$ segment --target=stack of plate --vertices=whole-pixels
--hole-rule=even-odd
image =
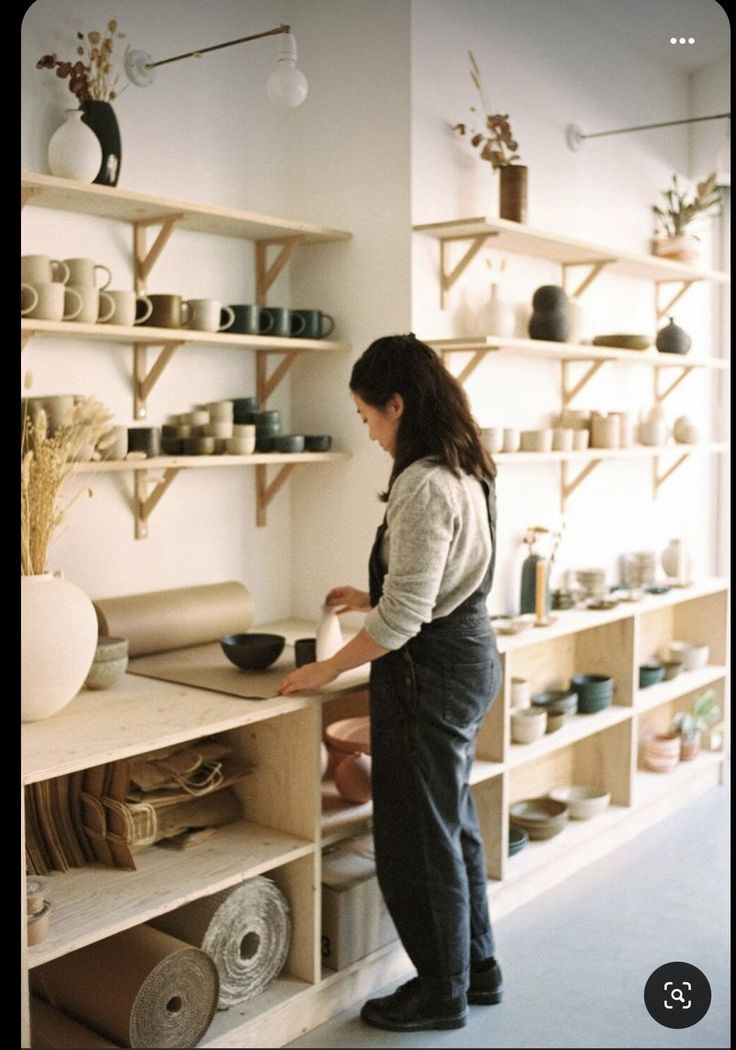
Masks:
[[[609,676],[594,674],[579,674],[571,677],[570,686],[577,694],[577,713],[593,713],[601,710],[611,704],[614,691],[614,680]]]
[[[548,839],[562,831],[568,820],[569,811],[566,803],[560,802],[547,797],[537,797],[516,802],[510,808],[510,820],[512,825],[527,831],[530,839]]]
[[[632,554],[633,559],[634,573],[636,577],[636,582],[639,586],[655,584],[657,569],[657,553],[654,551],[639,551]]]
[[[607,588],[605,578],[605,569],[596,567],[592,568],[582,569],[576,571],[577,580],[584,593],[583,597],[598,598],[603,597],[607,592]]]

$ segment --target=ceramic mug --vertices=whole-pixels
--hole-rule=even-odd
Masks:
[[[306,327],[306,322],[303,316],[298,316],[296,312],[283,307],[263,307],[262,311],[266,316],[270,316],[272,320],[271,334],[280,337],[301,337]]]
[[[244,334],[250,334],[261,335],[270,333],[274,325],[273,319],[265,307],[259,305],[231,304],[230,308],[234,314],[234,319],[229,331]]]
[[[69,271],[68,283],[76,286],[85,285],[95,286],[102,290],[108,287],[112,278],[111,272],[107,266],[100,264],[89,258],[74,258],[63,260]],[[97,274],[99,270],[106,278],[102,284],[97,285]]]
[[[34,310],[38,303],[38,295],[33,286],[27,283],[21,282],[21,316],[27,315]]]
[[[98,442],[97,449],[100,453],[103,460],[124,460],[128,451],[128,430],[127,426],[117,425],[111,428]]]
[[[181,328],[189,326],[192,318],[192,308],[187,300],[176,294],[149,294],[148,298],[152,305],[152,311],[148,318],[140,323],[147,326],[170,328]]]
[[[129,327],[144,323],[151,316],[153,305],[147,296],[138,294],[134,291],[128,290],[110,290],[102,293],[112,300],[114,306],[112,314],[104,320],[100,318],[100,323],[107,323]]]
[[[192,299],[188,301],[192,310],[192,316],[188,327],[193,330],[215,332],[224,331],[231,328],[235,319],[235,314],[232,308],[222,305],[219,301],[212,299]]]
[[[98,289],[95,285],[88,285],[68,284],[66,289],[75,291],[80,297],[82,301],[82,306],[75,319],[83,323],[104,323],[109,321],[114,312],[115,306],[113,301],[107,293]]]
[[[32,285],[37,298],[35,304],[31,309],[26,311],[25,315],[33,318],[53,321],[72,320],[76,318],[82,310],[83,303],[79,293],[59,282],[45,282]]]
[[[300,338],[321,339],[326,338],[333,332],[335,324],[333,316],[316,309],[292,310],[292,314],[296,317],[301,317],[304,321],[304,326],[303,330],[297,333]],[[326,324],[326,330],[322,327]]]
[[[64,284],[68,282],[70,275],[68,266],[63,262],[44,255],[26,255],[21,257],[21,280],[32,284],[57,282]]]
[[[516,428],[503,428],[503,435],[502,452],[516,452],[519,450],[520,442],[520,431]]]
[[[481,442],[490,454],[501,452],[503,448],[504,434],[503,428],[499,427],[490,427],[481,429]]]

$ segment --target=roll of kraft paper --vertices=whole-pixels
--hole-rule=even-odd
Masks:
[[[283,968],[291,941],[291,920],[288,902],[276,885],[268,878],[260,876],[187,905],[150,921],[157,927],[200,948],[213,958],[219,974],[220,984],[218,1008],[223,1009],[245,1002],[260,993]]]
[[[109,1048],[116,1045],[53,1007],[40,998],[32,996],[30,1002],[31,1046],[36,1050],[55,1050],[59,1048]]]
[[[207,1031],[217,1006],[219,977],[214,962],[206,953],[147,925],[140,925],[32,969],[31,975],[32,991],[60,1010],[72,1016],[120,1046],[140,1048],[166,1048],[195,1047]]]
[[[99,633],[128,639],[130,657],[173,650],[215,641],[230,634],[247,632],[253,621],[253,609],[250,593],[244,585],[236,581],[151,592],[114,598],[99,599],[93,603],[97,614]]]

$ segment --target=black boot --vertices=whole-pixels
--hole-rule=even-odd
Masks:
[[[364,1005],[360,1015],[363,1020],[374,1027],[395,1031],[406,1031],[452,1029],[464,1027],[469,1016],[465,996],[461,994],[454,998],[442,999],[422,989],[420,980],[415,978],[400,987],[391,995],[368,1000]]]
[[[481,965],[476,968],[471,966],[470,982],[467,994],[467,1000],[469,1004],[478,1005],[491,1005],[501,1003],[503,995],[503,982],[500,968],[494,960],[490,960],[491,964],[485,966]]]

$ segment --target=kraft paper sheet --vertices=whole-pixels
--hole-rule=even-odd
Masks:
[[[214,959],[220,977],[219,1009],[224,1009],[244,1002],[259,994],[282,969],[286,960],[291,938],[291,921],[288,901],[271,879],[260,876],[183,906],[152,920],[152,925],[202,949]]]
[[[206,953],[148,925],[140,925],[58,958],[31,971],[32,990],[58,1009],[73,1016],[122,1047],[149,1048],[195,1047],[208,1029],[217,1005],[219,982],[216,965]]]
[[[69,1048],[111,1048],[116,1045],[72,1018],[52,1007],[42,999],[32,996],[30,1001],[31,1047],[35,1050],[51,1050]]]

